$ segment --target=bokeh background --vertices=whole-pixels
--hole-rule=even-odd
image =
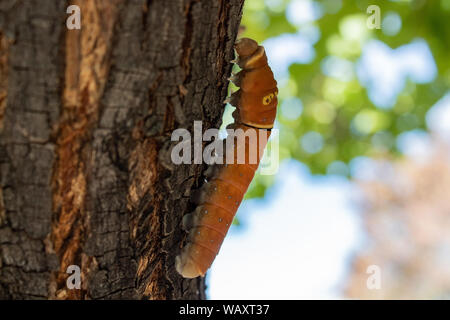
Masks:
[[[280,89],[276,126],[280,131],[280,169],[276,175],[256,176],[207,279],[209,299],[450,299],[450,0],[365,1],[361,0],[246,0],[242,22],[245,30],[240,36],[253,38],[264,45]],[[381,278],[380,289],[368,289],[368,268],[372,265],[379,267]],[[366,12],[369,5],[379,5],[381,29],[370,29],[366,22],[374,14]],[[231,122],[232,106],[226,106],[224,125]]]

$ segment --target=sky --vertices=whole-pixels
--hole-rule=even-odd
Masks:
[[[232,226],[207,277],[207,294],[209,299],[341,299],[352,255],[364,245],[364,232],[358,211],[352,204],[356,190],[350,181],[336,175],[312,176],[306,166],[294,160],[287,160],[281,164],[274,183],[268,190],[264,199],[255,199],[244,201],[237,214],[242,225],[238,227]],[[322,73],[348,81],[355,76],[367,89],[369,98],[380,110],[394,107],[398,95],[403,89],[407,79],[416,83],[430,82],[435,78],[437,70],[432,54],[426,42],[421,39],[417,39],[393,50],[379,40],[369,40],[364,44],[361,57],[356,64],[334,57],[329,57],[322,63]],[[289,76],[288,68],[291,63],[310,63],[315,56],[314,43],[320,38],[320,31],[313,27],[294,34],[286,34],[266,40],[264,44],[270,63],[279,84]],[[432,133],[450,141],[450,91],[431,108],[427,115],[427,125]],[[401,134],[397,139],[398,148],[407,156],[411,156],[419,160],[426,158],[430,140],[430,134],[419,129]],[[295,0],[288,8],[287,17],[295,26],[321,17],[320,10],[309,0]],[[350,163],[351,176],[361,179],[371,179],[372,159],[359,156]],[[401,29],[401,19],[394,11],[385,16],[384,25],[386,30],[394,35]],[[294,104],[301,108],[301,100]],[[277,0],[266,0],[273,4]]]
[[[244,226],[232,227],[216,259],[208,276],[208,295],[210,299],[279,299],[338,298],[341,281],[345,275],[351,252],[363,241],[359,220],[351,206],[348,197],[351,193],[351,186],[345,179],[337,176],[320,178],[312,177],[305,166],[294,160],[290,160],[281,164],[275,183],[264,199],[245,201],[238,211],[238,217]]]

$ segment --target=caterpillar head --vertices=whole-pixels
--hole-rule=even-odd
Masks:
[[[262,66],[267,63],[267,59],[264,48],[258,44],[255,40],[247,38],[243,38],[236,41],[235,45],[235,49],[238,56],[238,60],[237,63],[241,68],[246,69],[256,68]]]
[[[244,38],[237,40],[235,44],[235,48],[237,53],[240,57],[247,57],[253,54],[258,48],[258,43],[254,40],[247,38]]]

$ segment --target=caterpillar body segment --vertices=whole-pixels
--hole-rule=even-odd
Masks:
[[[230,103],[235,106],[236,110],[233,114],[235,122],[230,127],[234,129],[234,134],[228,136],[225,142],[224,165],[212,165],[206,172],[208,180],[193,196],[192,201],[198,205],[193,212],[183,217],[183,227],[188,233],[187,241],[180,254],[176,258],[176,269],[184,278],[194,278],[200,276],[204,276],[214,260],[219,250],[242,200],[253,178],[263,154],[276,114],[278,88],[273,74],[267,63],[267,58],[263,47],[258,45],[254,40],[246,38],[237,41],[235,47],[238,56],[237,63],[243,70],[236,74],[229,80],[239,85],[240,89],[229,97]]]

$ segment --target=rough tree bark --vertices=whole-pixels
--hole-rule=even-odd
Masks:
[[[180,126],[192,130],[194,120],[202,120],[204,128],[220,126],[234,46],[244,0],[84,0],[72,1],[50,0],[0,0],[0,299],[7,299],[200,299],[205,298],[205,285],[202,279],[187,280],[180,277],[174,269],[174,260],[184,235],[179,226],[183,215],[193,209],[189,201],[190,191],[201,184],[202,165],[173,165],[170,160],[171,132]],[[81,7],[81,30],[67,30],[66,25],[66,9],[71,3]],[[69,290],[66,285],[68,265],[78,265],[81,269],[81,290]]]

